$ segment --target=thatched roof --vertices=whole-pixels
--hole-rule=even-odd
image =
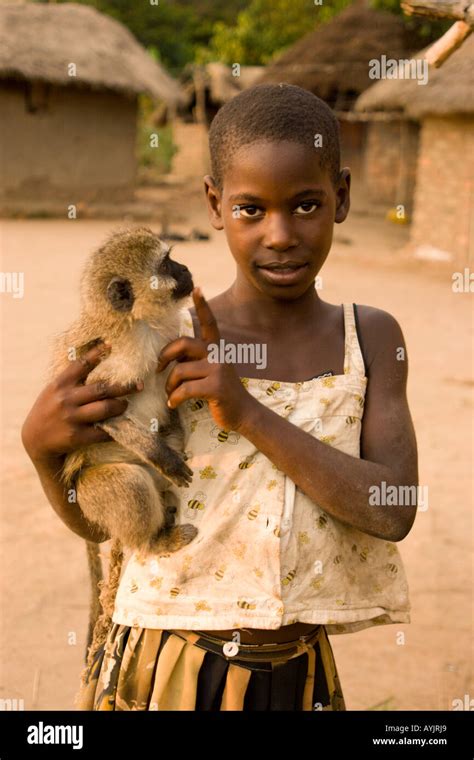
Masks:
[[[439,69],[429,68],[427,85],[418,85],[414,79],[387,79],[378,81],[358,99],[354,110],[367,112],[380,111],[401,111],[407,118],[420,119],[428,115],[443,116],[457,114],[474,114],[474,35],[470,35],[462,45]],[[423,58],[425,50],[417,54],[415,58]]]
[[[56,4],[25,3],[21,4],[0,4],[0,78],[6,78],[43,81],[65,86],[83,86],[95,89],[113,90],[130,95],[146,92],[153,97],[175,104],[185,101],[185,96],[177,82],[158,64],[147,53],[127,28],[117,21],[91,7],[74,3]],[[72,63],[76,64],[77,76],[69,76],[67,66]]]
[[[350,107],[355,98],[373,83],[368,74],[370,60],[384,54],[388,57],[403,58],[420,47],[420,40],[414,33],[408,32],[402,18],[393,14],[356,6],[350,6],[328,22],[320,25],[299,40],[267,67],[259,82],[286,82],[306,88],[327,101],[336,108]]]
[[[232,68],[220,62],[213,62],[207,64],[205,68],[205,82],[209,89],[209,93],[211,98],[214,103],[222,104],[229,101],[244,89],[251,86],[258,80],[262,73],[264,67],[258,66],[241,66],[238,78],[232,75]]]

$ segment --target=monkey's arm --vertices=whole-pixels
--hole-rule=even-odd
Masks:
[[[107,432],[116,442],[131,451],[146,463],[151,464],[165,477],[177,486],[187,487],[193,476],[193,472],[185,463],[183,457],[168,444],[160,432],[153,433],[129,418],[125,414],[96,424],[100,428]],[[169,435],[169,425],[164,432]]]

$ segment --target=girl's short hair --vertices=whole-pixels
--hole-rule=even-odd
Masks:
[[[244,90],[227,103],[218,111],[211,124],[209,132],[209,145],[213,178],[219,190],[222,191],[225,172],[231,163],[233,156],[242,146],[252,144],[263,140],[274,141],[283,140],[297,142],[320,151],[320,159],[321,167],[329,171],[332,181],[336,182],[340,172],[340,153],[339,126],[336,116],[325,102],[309,91],[297,86],[285,83],[275,84],[262,83]]]

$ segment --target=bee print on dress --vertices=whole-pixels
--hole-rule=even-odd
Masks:
[[[244,599],[239,599],[237,602],[237,606],[242,609],[248,610],[252,610],[256,609],[256,605],[253,603],[251,603]]]
[[[250,468],[254,463],[254,455],[249,455],[240,460],[240,461],[238,466],[240,470],[245,470]]]
[[[195,519],[199,511],[200,511],[205,509],[206,495],[203,491],[198,491],[187,503],[187,508],[186,512],[187,518],[191,519]]]
[[[240,377],[242,378],[239,378],[242,384],[245,388],[248,388],[249,382],[249,378],[244,377]]]
[[[213,575],[216,581],[221,581],[224,577],[227,566],[227,565],[224,564],[215,569]]]
[[[212,444],[212,448],[217,448],[220,444],[227,443],[235,445],[237,444],[240,438],[240,434],[233,431],[228,431],[224,429],[219,428],[218,426],[214,426],[211,430],[210,434],[212,438],[218,439]]]
[[[316,526],[317,524],[318,529],[323,530],[327,527],[328,523],[328,517],[325,513],[321,513],[323,514],[319,515],[316,521]]]
[[[189,409],[193,412],[199,411],[201,409],[205,406],[206,401],[203,399],[190,399],[187,403]]]
[[[301,546],[310,543],[310,539],[308,534],[305,530],[304,532],[300,532],[298,535],[298,544]]]
[[[249,509],[246,514],[247,514],[247,518],[252,521],[256,519],[258,517],[260,510],[260,504],[256,504]]]
[[[398,566],[394,563],[389,563],[385,565],[385,569],[386,573],[389,578],[393,578],[397,575],[398,571]]]
[[[271,490],[275,487],[277,486],[277,482],[275,479],[271,479],[273,480],[268,481],[266,486],[267,490]]]
[[[345,421],[347,425],[352,425],[357,423],[358,419],[357,417],[353,416],[347,416]]]
[[[294,570],[289,571],[281,581],[282,585],[286,586],[290,584],[292,582],[296,575],[296,569],[292,569]]]
[[[274,382],[269,385],[266,384],[264,380],[260,382],[259,386],[264,389],[267,396],[272,396],[281,388],[281,384],[278,382]]]

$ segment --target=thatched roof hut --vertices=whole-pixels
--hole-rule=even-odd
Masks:
[[[420,41],[417,35],[408,31],[402,19],[393,14],[358,6],[350,6],[328,22],[320,25],[303,37],[267,66],[259,82],[287,82],[307,89],[325,100],[336,110],[348,110],[357,97],[374,82],[369,77],[369,60],[379,58],[383,54],[395,59],[406,58],[408,54],[420,48]]]
[[[416,177],[411,242],[420,252],[431,251],[430,256],[445,257],[451,256],[461,267],[472,264],[474,253],[474,229],[472,222],[474,215],[474,36],[470,36],[463,44],[439,69],[429,68],[428,83],[420,86],[415,79],[388,79],[377,82],[359,98],[355,106],[356,112],[399,122],[406,125],[417,124],[420,131],[419,144],[414,168]],[[366,158],[373,165],[378,163],[370,150]],[[399,160],[406,161],[406,150]],[[424,50],[416,57],[423,58]]]
[[[128,29],[119,22],[89,6],[74,3],[48,4],[26,3],[22,4],[0,4],[0,78],[43,81],[62,86],[81,86],[97,90],[109,90],[133,96],[145,91],[155,98],[178,104],[185,101],[185,96],[178,83],[170,77],[164,69],[150,57]],[[71,64],[75,64],[76,74],[71,76]]]
[[[425,85],[419,85],[415,79],[387,79],[379,81],[362,94],[355,106],[356,112],[402,112],[405,117],[420,120],[428,115],[449,116],[456,114],[474,114],[474,36],[470,36],[456,52],[438,69],[429,68],[429,82]],[[425,49],[413,56],[418,59],[424,57]]]
[[[187,99],[179,84],[154,60],[122,24],[88,6],[76,4],[1,3],[0,8],[0,109],[2,113],[2,129],[0,135],[0,152],[3,157],[0,181],[0,209],[2,213],[64,212],[66,204],[77,208],[89,203],[115,204],[132,200],[137,169],[136,142],[138,95],[144,92],[175,110]]]

